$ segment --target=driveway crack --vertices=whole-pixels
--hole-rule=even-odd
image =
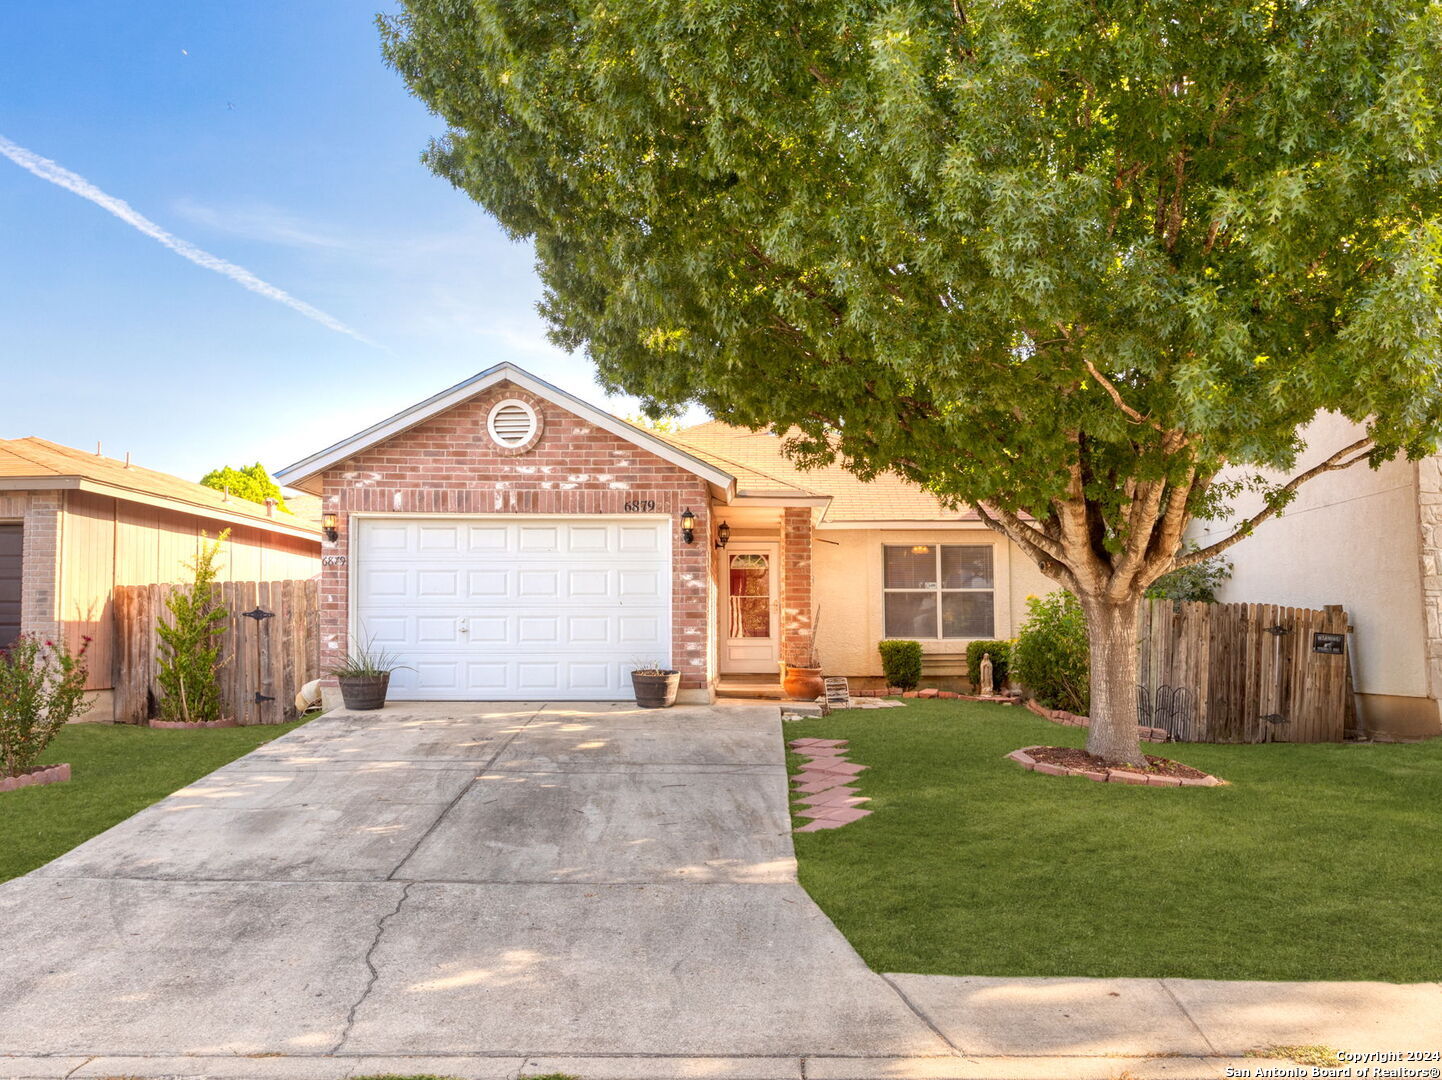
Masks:
[[[359,1009],[368,997],[378,979],[378,970],[373,961],[373,956],[380,943],[386,924],[399,913],[408,896],[414,883],[409,881],[404,886],[393,909],[381,916],[376,922],[374,936],[363,958],[370,975],[360,996],[349,1009],[340,1039],[330,1050],[331,1055],[337,1053],[349,1038]]]
[[[549,707],[549,703],[544,703],[523,722],[515,727],[476,771],[476,774],[445,807],[399,862],[394,870],[387,876],[387,880],[395,880],[403,867],[435,831],[450,812],[494,765],[518,736],[532,721]]]

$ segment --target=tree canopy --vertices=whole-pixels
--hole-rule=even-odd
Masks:
[[[276,500],[277,508],[284,512],[288,512],[281,490],[260,462],[250,466],[237,468],[226,466],[210,471],[199,481],[202,485],[223,491],[228,490],[231,495],[245,500],[263,504],[267,498]]]
[[[949,499],[973,504],[1088,606],[1131,603],[1176,562],[1188,519],[1217,512],[1239,485],[1227,466],[1293,469],[1301,446],[1297,430],[1321,409],[1345,414],[1366,432],[1304,475],[1431,449],[1442,425],[1442,227],[1442,6],[1423,0],[958,0],[925,4],[836,0],[762,4],[736,0],[469,0],[404,0],[400,15],[381,19],[386,57],[448,127],[424,155],[429,167],[490,210],[512,236],[534,241],[555,341],[590,352],[606,387],[638,395],[658,414],[695,401],[726,422],[791,431],[798,461],[838,460],[862,477],[892,470]],[[1230,537],[1180,561],[1214,556],[1283,504],[1301,480],[1293,477]]]

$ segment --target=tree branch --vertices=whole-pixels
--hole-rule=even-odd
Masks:
[[[1068,566],[1043,548],[1043,542],[1049,549],[1056,544],[1009,512],[998,509],[997,514],[1009,516],[1019,528],[1015,532],[980,504],[973,504],[975,510],[982,521],[989,529],[1009,539],[1023,549],[1045,574],[1075,592],[1078,587],[1077,579]]]
[[[1273,516],[1282,508],[1282,496],[1290,495],[1308,481],[1324,473],[1343,470],[1368,458],[1373,447],[1371,438],[1363,438],[1339,450],[1318,464],[1298,475],[1271,495],[1265,508],[1242,523],[1228,537],[1176,559],[1173,567],[1178,569],[1197,564],[1222,553],[1246,537],[1260,524]]]

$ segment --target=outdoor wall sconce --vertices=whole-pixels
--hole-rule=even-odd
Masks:
[[[688,508],[683,511],[681,518],[681,529],[683,540],[688,545],[694,543],[695,535],[695,526],[696,520],[692,511]]]
[[[333,543],[338,540],[338,515],[334,512],[327,512],[323,514],[322,525],[322,530],[326,540]]]
[[[716,548],[725,549],[729,541],[731,531],[728,523],[724,521],[717,527]]]

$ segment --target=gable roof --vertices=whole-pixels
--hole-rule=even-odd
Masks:
[[[980,521],[974,510],[947,510],[937,498],[898,476],[884,475],[865,482],[836,464],[812,470],[800,470],[783,453],[784,438],[767,432],[755,432],[716,421],[709,421],[669,435],[669,440],[702,456],[731,461],[755,475],[761,475],[780,488],[831,499],[823,521],[832,525],[856,522],[895,522]]]
[[[42,490],[63,489],[82,490],[133,502],[161,506],[222,521],[319,541],[319,531],[304,520],[278,510],[273,518],[263,506],[172,475],[34,437],[12,440],[0,440],[0,490]]]
[[[452,408],[502,382],[509,382],[537,397],[544,399],[635,445],[706,480],[715,496],[728,502],[735,493],[737,478],[725,469],[695,453],[614,416],[550,384],[508,362],[494,366],[275,473],[278,482],[316,495],[321,492],[320,475],[336,464]]]

